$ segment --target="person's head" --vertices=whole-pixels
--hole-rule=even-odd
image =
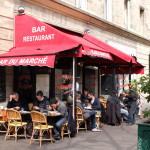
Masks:
[[[112,95],[114,95],[118,96],[118,91],[117,90],[113,90],[112,93]]]
[[[58,100],[56,98],[52,98],[50,101],[50,106],[54,108],[55,110],[58,105]]]
[[[19,94],[17,92],[13,92],[12,94],[12,98],[16,101],[18,101],[19,97]]]
[[[76,93],[76,98],[79,99],[81,98],[81,93],[82,92],[78,91]]]
[[[128,92],[124,90],[122,93],[122,96],[125,97],[127,93]]]
[[[38,101],[42,101],[41,100],[43,97],[43,92],[41,90],[36,93],[36,97]]]
[[[85,90],[83,91],[84,95],[88,95],[88,90],[87,89],[83,89]]]
[[[94,97],[94,93],[90,92],[88,94],[88,99],[92,100]]]

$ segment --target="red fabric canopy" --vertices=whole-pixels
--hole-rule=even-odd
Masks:
[[[0,55],[0,65],[37,65],[41,66],[45,65],[50,67],[54,67],[55,55],[60,52],[77,48],[80,46],[84,51],[80,51],[79,55],[74,54],[72,57],[82,57],[82,54],[87,55],[91,55],[96,57],[100,57],[112,60],[112,56],[105,50],[78,36],[65,33],[53,27],[34,18],[30,16],[26,15],[20,15],[16,16],[15,17],[15,47],[14,47],[7,53],[5,53]],[[42,62],[43,57],[48,58],[44,62],[44,64],[40,62]],[[22,62],[24,59],[24,63],[20,63],[20,61]],[[29,60],[32,58],[33,62]],[[42,61],[37,61],[40,59]],[[36,62],[33,60],[36,59]]]
[[[121,63],[126,62],[130,63],[128,62],[136,63],[135,60],[136,59],[119,50],[111,46],[106,43],[105,43],[94,37],[88,34],[84,34],[83,38],[99,47],[103,49],[112,54],[114,59],[113,58],[114,63]]]
[[[137,62],[136,61],[134,57],[130,56],[123,52],[111,46],[106,43],[103,42],[88,34],[84,34],[83,38],[99,47],[105,50],[111,54],[112,54],[113,62],[114,63],[118,64],[116,68],[116,74],[129,74],[129,63],[133,64],[132,65],[131,73],[134,74],[144,74],[144,66]],[[105,64],[107,65],[105,66],[103,66],[102,73],[105,74],[112,74],[112,68],[110,68],[110,64],[109,62]],[[121,65],[124,64],[124,66]],[[118,65],[121,64],[120,66]]]

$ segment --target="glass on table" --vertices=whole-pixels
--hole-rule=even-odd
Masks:
[[[24,111],[24,108],[22,106],[21,111]]]

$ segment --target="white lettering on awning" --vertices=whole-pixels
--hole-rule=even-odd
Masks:
[[[43,40],[41,41],[48,40],[53,40],[55,36],[55,34],[50,34],[48,35],[43,35],[29,36],[24,36],[23,38],[23,42],[29,42],[36,41],[40,41]]]

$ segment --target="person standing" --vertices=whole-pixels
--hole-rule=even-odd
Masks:
[[[127,97],[129,102],[130,102],[130,106],[129,115],[128,122],[127,126],[133,125],[135,122],[136,109],[137,105],[137,99],[138,97],[136,92],[132,89],[130,89],[129,93],[130,94],[125,96]]]

